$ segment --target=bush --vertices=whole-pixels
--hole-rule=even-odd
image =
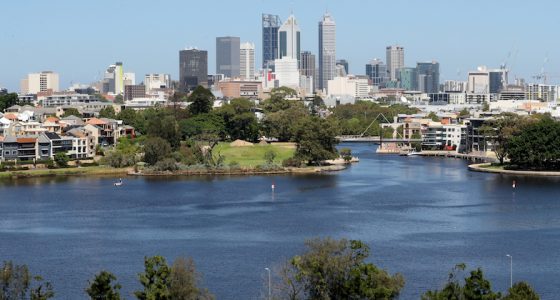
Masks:
[[[282,163],[282,166],[287,167],[300,167],[302,166],[302,162],[300,159],[292,157],[292,158],[285,159]]]
[[[238,169],[240,168],[240,164],[236,161],[231,161],[228,165],[229,168],[232,169]]]
[[[62,152],[60,152],[55,154],[54,159],[55,162],[58,167],[63,168],[68,166],[69,157],[64,153]]]
[[[265,152],[264,157],[265,160],[268,165],[272,165],[274,163],[274,159],[275,159],[277,155],[275,151],[271,150],[269,150]]]
[[[106,155],[101,159],[101,163],[107,165],[108,165],[114,168],[120,168],[134,165],[136,162],[136,157],[137,156],[133,155],[126,154],[118,150],[114,150],[106,153]]]
[[[178,167],[176,162],[175,159],[171,158],[166,158],[162,160],[157,162],[154,166],[154,169],[157,171],[174,171],[178,170]]]

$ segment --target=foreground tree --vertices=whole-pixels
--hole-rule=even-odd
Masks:
[[[117,283],[113,283],[116,281],[116,277],[111,273],[106,271],[102,271],[94,277],[93,282],[90,282],[90,286],[86,289],[86,292],[92,300],[120,300],[120,293],[121,285]]]
[[[297,299],[393,299],[397,298],[404,284],[404,278],[399,274],[391,276],[384,270],[377,268],[374,264],[364,262],[369,255],[369,247],[360,241],[336,240],[327,238],[306,241],[307,252],[302,255],[294,257],[282,267],[278,274],[280,279],[275,288],[275,292],[280,298]]]
[[[199,287],[201,279],[200,280],[201,275],[196,270],[194,262],[191,258],[187,259],[183,258],[177,258],[174,262],[171,268],[169,279],[169,290],[171,299],[176,300],[188,300],[195,299],[199,300],[214,299],[213,295],[209,293],[207,289]]]
[[[138,277],[143,289],[135,292],[135,296],[140,300],[171,300],[169,288],[168,287],[169,283],[170,269],[166,262],[165,258],[161,256],[155,256],[153,257],[146,257],[144,263],[145,267],[145,271],[139,274]]]
[[[4,300],[17,299],[46,300],[54,297],[54,293],[52,285],[48,282],[43,283],[43,279],[39,276],[32,276],[27,266],[25,265],[15,265],[10,261],[6,261],[0,269],[0,299]]]
[[[479,268],[470,272],[470,276],[465,278],[464,277],[465,284],[461,285],[459,279],[463,277],[461,273],[465,270],[466,266],[465,264],[457,264],[450,273],[448,277],[448,281],[442,290],[437,290],[429,291],[422,295],[422,300],[466,299],[471,300],[493,300],[500,299],[501,295],[502,294],[493,292],[491,288],[491,283],[485,278],[481,269]]]
[[[528,283],[524,282],[517,282],[508,290],[508,294],[502,299],[505,300],[540,300],[540,297],[536,292]]]

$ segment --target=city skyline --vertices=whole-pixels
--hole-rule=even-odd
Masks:
[[[111,22],[102,22],[105,6],[90,2],[76,4],[69,1],[50,3],[31,1],[25,3],[11,2],[3,6],[6,11],[6,29],[0,35],[4,47],[0,50],[1,67],[0,85],[12,90],[19,90],[19,82],[26,74],[49,70],[60,74],[60,88],[65,89],[71,82],[88,84],[102,78],[104,69],[112,62],[122,61],[128,71],[136,73],[139,77],[151,73],[169,73],[174,80],[179,78],[177,51],[192,46],[208,51],[208,70],[215,70],[215,38],[221,36],[239,36],[242,41],[255,43],[255,65],[262,66],[262,34],[261,21],[262,13],[278,14],[283,23],[292,12],[296,15],[302,32],[301,51],[318,52],[317,25],[325,11],[331,13],[337,24],[337,59],[348,59],[351,74],[364,74],[366,64],[373,58],[384,58],[386,46],[396,44],[406,48],[405,66],[414,67],[418,61],[437,60],[440,64],[441,80],[466,80],[468,72],[482,65],[497,69],[506,59],[511,70],[510,83],[517,76],[536,82],[531,76],[539,74],[542,68],[549,74],[549,83],[558,83],[557,71],[560,67],[558,56],[554,51],[559,43],[549,38],[551,28],[559,27],[553,12],[560,4],[545,1],[549,8],[537,17],[523,13],[525,4],[508,6],[480,1],[446,3],[446,10],[441,10],[442,1],[420,4],[410,1],[383,4],[383,11],[399,11],[397,22],[391,13],[375,14],[376,24],[387,24],[384,30],[366,25],[380,4],[361,1],[336,2],[323,0],[298,3],[263,1],[251,1],[233,17],[227,12],[234,11],[234,3],[219,1],[220,10],[205,11],[201,4],[192,7],[203,12],[179,18],[186,4],[179,2],[167,2],[164,6],[137,0],[132,7],[128,1],[116,1],[112,9],[123,12],[121,18],[128,21],[116,26]],[[467,16],[480,15],[481,6],[488,11],[488,22],[471,22]],[[36,35],[37,25],[50,26],[50,34]],[[430,16],[437,13],[439,18],[424,18],[418,23],[418,15]],[[145,20],[150,20],[150,28],[138,30]],[[25,14],[29,20],[23,24],[17,18]],[[205,31],[198,30],[201,21],[205,26]],[[463,16],[464,21],[457,21],[458,16]],[[522,18],[526,22],[512,22]],[[113,32],[105,36],[99,32]],[[534,39],[539,43],[527,43]]]

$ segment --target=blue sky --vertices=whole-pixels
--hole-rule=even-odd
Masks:
[[[20,79],[28,73],[52,69],[60,74],[61,88],[66,88],[72,82],[89,83],[99,78],[108,65],[117,61],[123,61],[125,70],[135,72],[139,82],[145,73],[170,73],[175,80],[178,76],[178,50],[191,46],[209,50],[209,74],[215,71],[215,36],[240,36],[242,41],[253,41],[256,45],[257,67],[262,59],[260,18],[262,13],[278,14],[284,21],[293,10],[302,30],[302,49],[317,53],[317,23],[328,8],[337,23],[337,57],[348,59],[351,73],[363,75],[367,61],[376,57],[385,59],[385,45],[397,43],[405,48],[405,63],[413,67],[417,61],[438,60],[441,66],[441,79],[466,79],[466,73],[480,65],[498,67],[511,54],[508,62],[512,69],[510,78],[523,77],[529,80],[531,76],[540,73],[544,60],[549,57],[544,69],[550,74],[550,82],[560,83],[560,69],[559,1],[451,0],[303,0],[295,1],[267,0],[216,0],[212,1],[138,0],[9,0],[2,3],[0,23],[0,85],[18,91]]]

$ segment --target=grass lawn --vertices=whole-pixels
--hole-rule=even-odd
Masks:
[[[233,147],[228,143],[220,143],[214,148],[213,152],[215,155],[219,153],[225,157],[225,164],[227,165],[233,162],[237,162],[240,166],[249,167],[254,167],[265,163],[264,157],[266,152],[270,150],[274,151],[276,154],[275,163],[280,165],[282,161],[293,156],[295,152],[295,144],[291,143],[275,143],[266,145],[254,144],[253,146],[237,147]]]
[[[503,170],[505,166],[506,165],[500,165],[489,164],[485,165],[481,165],[480,168],[489,169]]]

